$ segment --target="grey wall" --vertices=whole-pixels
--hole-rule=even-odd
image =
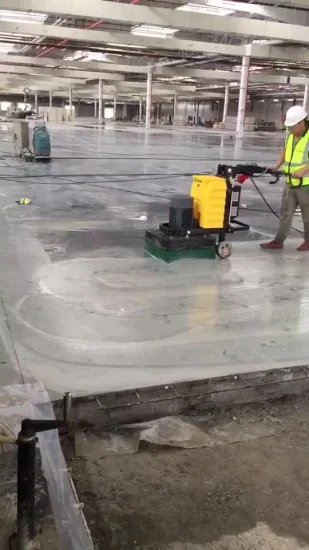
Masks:
[[[75,116],[78,117],[87,117],[89,118],[94,117],[94,104],[80,103],[75,104],[74,102],[75,108]]]
[[[248,104],[247,114],[251,117],[268,122],[275,122],[277,127],[282,127],[282,115],[289,107],[293,105],[293,102],[284,101],[274,102],[273,99],[266,99],[262,103],[259,99],[255,99]],[[203,121],[212,120],[222,120],[223,100],[218,101],[212,101],[208,100],[203,102],[199,101],[199,116]],[[188,118],[188,116],[195,117],[197,107],[196,102],[188,101],[178,101],[178,115]],[[94,117],[94,103],[90,104],[80,102],[74,102],[76,113],[76,117]],[[161,103],[160,113],[162,117],[165,116],[173,116],[173,101]],[[131,104],[127,103],[127,119],[130,120],[138,116],[138,104]],[[0,94],[0,101],[23,102],[23,95],[12,95]],[[235,99],[231,99],[229,105],[228,116],[237,116],[238,104]],[[56,96],[53,100],[53,106],[57,107],[61,107],[68,102]],[[49,106],[49,98],[46,96],[39,96],[39,106]],[[122,104],[117,104],[117,109],[116,116],[120,119],[123,115],[123,108]],[[34,100],[33,96],[29,96],[28,103],[34,104]],[[156,102],[153,103],[153,113],[156,113]],[[113,102],[108,101],[105,106],[113,106]],[[143,102],[143,118],[145,115],[145,102]],[[300,99],[295,102],[302,105],[302,100]]]
[[[216,101],[204,101],[206,102],[199,101],[198,116],[203,120],[214,120],[220,118],[222,114],[223,103],[221,102],[217,103]],[[179,101],[177,105],[177,115],[186,118],[190,116],[192,117],[196,117],[197,111],[197,102],[183,101]],[[169,103],[161,103],[161,115],[173,115],[173,102]]]
[[[293,104],[293,102],[283,101],[275,102],[270,98],[265,98],[264,102],[258,99],[255,99],[248,104],[248,108],[247,112],[248,116],[261,120],[268,122],[274,122],[277,127],[281,127],[282,123],[282,116]],[[231,100],[229,106],[228,112],[228,116],[236,116],[237,114],[238,104],[235,100]],[[302,104],[301,99],[296,102],[298,104]]]
[[[275,102],[270,98],[263,100],[255,99],[249,102],[248,101],[247,116],[268,122],[275,122],[276,126],[280,128],[282,125],[282,114],[286,112],[288,108],[292,106],[294,102],[283,101]],[[212,120],[222,120],[223,104],[223,100],[219,100],[219,104],[217,101],[200,101],[198,115],[203,121]],[[186,118],[189,116],[196,117],[196,103],[190,102],[178,101],[177,114]],[[229,105],[228,112],[228,116],[237,116],[238,104],[235,99],[231,99]],[[166,103],[161,105],[161,115],[173,115],[173,104],[172,103]],[[302,100],[297,100],[296,104],[302,104]]]
[[[79,102],[75,103],[75,109],[76,117],[82,117],[89,118],[94,117],[94,103],[89,104],[85,103]],[[127,120],[132,120],[138,113],[138,106],[134,104],[127,103]],[[116,118],[123,118],[123,104],[117,104],[116,111]],[[105,107],[113,107],[114,106],[113,102],[105,102]]]

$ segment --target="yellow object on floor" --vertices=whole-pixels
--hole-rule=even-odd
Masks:
[[[22,204],[27,205],[31,203],[31,199],[27,198],[21,198],[19,202],[19,204]]]

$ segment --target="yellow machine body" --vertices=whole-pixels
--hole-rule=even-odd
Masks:
[[[199,227],[206,229],[220,229],[224,227],[224,223],[227,192],[227,186],[225,178],[212,175],[194,175],[190,193],[190,195],[194,200],[194,217],[198,222]]]

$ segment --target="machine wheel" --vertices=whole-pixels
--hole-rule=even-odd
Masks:
[[[230,257],[232,253],[232,245],[230,242],[222,241],[217,245],[216,252],[219,258],[224,259],[226,259]]]

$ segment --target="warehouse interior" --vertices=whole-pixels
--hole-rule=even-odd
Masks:
[[[273,236],[277,227],[283,181],[269,186],[269,177],[260,177],[257,189],[249,179],[243,186],[239,216],[251,229],[232,236],[233,254],[227,261],[192,261],[167,264],[144,255],[145,231],[166,221],[171,196],[189,194],[193,174],[216,173],[218,164],[253,163],[273,167],[284,139],[284,117],[291,105],[309,106],[308,4],[306,0],[279,1],[200,0],[188,3],[184,0],[134,0],[130,2],[63,0],[0,0],[1,211],[1,268],[3,364],[1,386],[32,379],[41,381],[53,397],[67,391],[80,395],[275,368],[302,365],[307,363],[308,315],[308,256],[295,251],[302,238],[302,220],[297,212],[285,251],[275,254],[260,250],[259,243]],[[52,140],[51,163],[27,163],[15,153],[12,135],[14,117],[27,110],[45,119]],[[29,204],[17,204],[23,196],[29,198]]]
[[[288,169],[298,170],[309,154],[308,130],[295,143],[286,127],[289,109],[309,111],[309,0],[0,0],[0,471],[0,550],[27,550],[46,547],[52,550],[309,550],[308,414],[309,256],[304,209],[295,206],[291,229],[283,247],[274,241],[281,213],[281,202],[296,173],[278,171],[279,152],[292,148]],[[303,114],[295,123],[308,128]],[[269,240],[280,248],[262,248]],[[306,171],[299,178],[309,186]]]

